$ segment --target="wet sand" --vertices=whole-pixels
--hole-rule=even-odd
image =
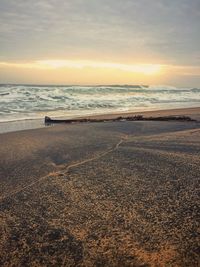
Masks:
[[[121,117],[125,117],[132,116],[141,115],[144,117],[153,117],[172,116],[170,115],[177,116],[188,116],[192,119],[200,121],[200,107],[196,107],[194,108],[187,108],[175,109],[161,110],[149,111],[133,112],[135,111],[129,112],[118,113],[104,114],[99,114],[84,116],[69,116],[58,117],[61,119],[111,119],[115,119],[120,116]],[[31,119],[14,121],[6,122],[0,122],[0,134],[3,133],[18,131],[25,130],[41,128],[45,127],[44,121],[44,117],[40,119]]]
[[[199,266],[200,262],[199,221],[199,199],[198,195],[200,166],[200,124],[193,122],[159,122],[145,121],[143,122],[114,122],[86,124],[60,125],[54,127],[1,134],[0,163],[1,186],[0,191],[0,266]]]

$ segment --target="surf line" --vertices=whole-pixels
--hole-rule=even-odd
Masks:
[[[57,171],[53,172],[41,177],[35,181],[29,184],[28,185],[18,189],[19,190],[14,191],[10,194],[4,196],[0,198],[0,201],[2,201],[8,198],[10,198],[14,197],[19,193],[21,193],[33,186],[37,184],[43,180],[52,176],[63,176],[68,173],[69,170],[76,167],[83,165],[86,163],[91,162],[93,161],[101,158],[112,152],[116,151],[120,146],[120,145],[128,139],[128,135],[124,135],[117,144],[113,147],[95,156],[85,160],[75,163],[68,165],[64,172],[62,171]],[[63,166],[62,168],[64,168]]]

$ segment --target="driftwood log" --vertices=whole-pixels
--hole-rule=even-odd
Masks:
[[[134,116],[123,117],[121,116],[116,118],[108,119],[92,119],[88,118],[82,119],[52,119],[46,115],[44,120],[45,124],[67,123],[69,124],[72,123],[76,123],[91,122],[89,123],[96,122],[107,122],[126,121],[182,121],[193,122],[197,121],[188,116],[169,116],[151,117],[145,117],[142,115],[136,115]]]

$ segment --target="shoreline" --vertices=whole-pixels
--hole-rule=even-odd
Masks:
[[[120,116],[121,117],[133,116],[137,115],[141,115],[144,117],[170,116],[188,116],[195,120],[200,121],[200,107],[193,107],[192,108],[188,108],[166,109],[162,110],[140,111],[117,112],[101,114],[96,113],[98,114],[79,116],[63,116],[53,117],[51,118],[60,119],[58,118],[65,119],[114,119]],[[24,130],[28,130],[42,128],[48,127],[44,124],[44,118],[39,118],[41,119],[29,119],[10,121],[4,122],[0,122],[0,134],[4,133],[21,131]]]

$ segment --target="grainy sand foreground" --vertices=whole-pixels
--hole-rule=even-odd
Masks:
[[[0,135],[1,144],[0,151],[0,266],[129,266],[200,266],[199,215],[199,201],[198,194],[200,170],[200,124],[193,122],[184,123],[178,122],[146,122],[118,122],[66,125],[61,125],[47,128],[10,133]]]

